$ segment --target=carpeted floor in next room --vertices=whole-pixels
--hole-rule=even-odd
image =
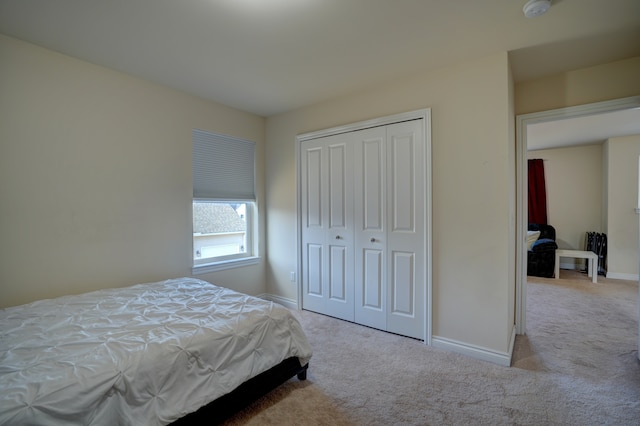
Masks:
[[[301,382],[293,378],[229,420],[228,425],[513,425],[640,425],[640,365],[637,358],[638,320],[638,286],[636,282],[599,278],[595,285],[581,272],[562,271],[562,280],[529,277],[527,288],[527,336],[517,336],[512,367],[504,367],[426,346],[421,342],[305,311],[296,311],[314,349],[307,380]]]

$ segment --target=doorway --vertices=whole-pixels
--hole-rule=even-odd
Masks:
[[[516,334],[526,334],[526,297],[527,269],[526,235],[528,222],[527,217],[527,201],[528,195],[527,180],[527,150],[528,146],[527,135],[528,126],[535,124],[588,116],[631,109],[640,108],[640,95],[616,100],[601,102],[534,113],[520,115],[516,117],[516,174],[517,196],[516,201],[517,205],[516,254],[516,306],[515,310],[516,320]]]

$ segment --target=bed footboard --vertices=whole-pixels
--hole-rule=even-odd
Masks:
[[[279,364],[242,384],[232,392],[217,399],[193,413],[189,414],[173,423],[172,426],[179,426],[209,424],[219,424],[237,412],[266,394],[294,376],[301,380],[306,380],[308,364],[301,366],[297,357],[290,357]]]

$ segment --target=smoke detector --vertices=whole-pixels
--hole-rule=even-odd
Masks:
[[[523,12],[526,18],[532,18],[537,17],[547,12],[551,6],[551,0],[530,0],[523,6]]]

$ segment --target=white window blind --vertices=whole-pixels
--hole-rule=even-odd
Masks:
[[[255,188],[254,164],[255,143],[253,142],[194,129],[192,134],[193,142],[193,198],[198,199],[239,200],[255,201]]]

